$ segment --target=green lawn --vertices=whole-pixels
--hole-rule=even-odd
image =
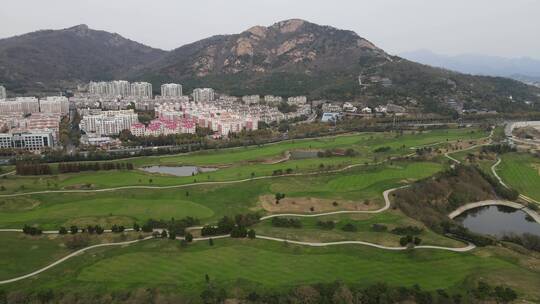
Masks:
[[[401,236],[390,232],[393,228],[400,227],[411,226],[420,227],[424,229],[419,236],[422,240],[422,245],[432,245],[454,247],[462,247],[466,245],[461,242],[456,241],[437,234],[431,231],[422,224],[404,215],[400,211],[394,210],[389,210],[385,212],[377,214],[350,214],[334,215],[311,218],[298,218],[302,223],[302,228],[283,228],[273,227],[270,220],[263,221],[254,227],[258,234],[294,240],[316,242],[329,242],[350,240],[365,241],[387,246],[398,247]],[[317,224],[318,221],[332,221],[336,223],[335,229],[330,230],[321,229]],[[385,232],[377,232],[372,229],[372,224],[380,224],[384,225],[389,229]],[[355,232],[347,232],[340,229],[347,224],[352,224],[359,230]]]
[[[30,290],[51,288],[73,292],[105,292],[143,287],[147,288],[156,287],[164,291],[174,291],[197,296],[205,284],[205,274],[213,283],[226,289],[243,288],[269,290],[284,290],[296,285],[337,281],[366,285],[381,282],[396,286],[411,286],[418,283],[423,289],[434,290],[439,288],[458,289],[467,281],[481,278],[492,282],[491,275],[502,274],[507,276],[509,285],[514,285],[512,277],[519,282],[517,289],[530,291],[540,284],[538,272],[521,267],[517,263],[492,255],[483,257],[470,253],[455,253],[432,250],[417,250],[410,252],[393,252],[361,246],[342,246],[323,248],[313,248],[259,240],[215,240],[214,246],[209,246],[207,242],[196,243],[182,249],[176,241],[154,240],[123,248],[95,250],[73,259],[30,280],[22,281],[5,287],[11,290]]]
[[[445,129],[398,135],[394,133],[362,133],[324,138],[288,141],[257,147],[227,149],[169,156],[149,157],[142,157],[118,161],[134,163],[138,167],[163,164],[176,165],[220,166],[222,168],[214,172],[200,174],[193,177],[179,177],[146,173],[140,170],[127,171],[87,172],[49,176],[28,177],[14,176],[8,176],[0,180],[0,185],[5,189],[2,194],[46,190],[78,188],[82,185],[89,185],[93,188],[106,188],[133,185],[170,186],[205,181],[226,181],[250,178],[253,173],[255,177],[272,175],[273,171],[291,169],[297,173],[320,171],[320,165],[323,164],[325,169],[338,169],[353,164],[360,164],[377,162],[391,157],[407,155],[415,151],[411,148],[457,140],[472,140],[485,137],[488,133],[475,129],[464,129]],[[339,157],[292,160],[276,164],[266,164],[261,161],[282,157],[286,151],[297,150],[319,150],[333,148],[354,148],[359,154],[355,157]],[[382,153],[373,153],[378,147],[391,147],[390,151]]]
[[[69,251],[57,240],[44,237],[31,237],[18,233],[0,233],[0,280],[10,279],[15,276],[27,274],[40,268],[68,254]]]
[[[27,224],[38,225],[46,229],[55,229],[62,225],[67,226],[74,224],[82,225],[98,223],[108,227],[113,224],[131,225],[134,221],[142,222],[150,218],[158,219],[181,218],[187,216],[199,218],[204,222],[213,221],[225,215],[234,215],[260,209],[258,196],[279,192],[284,193],[289,197],[314,197],[351,200],[361,203],[368,198],[382,206],[382,192],[387,189],[411,182],[414,180],[427,177],[439,171],[444,167],[440,164],[431,162],[393,162],[395,163],[371,167],[359,167],[343,173],[292,177],[281,177],[224,185],[204,185],[175,189],[144,189],[89,193],[54,193],[4,198],[0,199],[0,228],[17,228]]]
[[[503,180],[503,181],[523,194],[528,196],[540,202],[540,158],[539,158],[527,153],[509,153],[501,156],[502,161],[497,168],[497,173]]]

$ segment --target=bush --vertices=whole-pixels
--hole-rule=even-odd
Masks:
[[[322,229],[329,230],[331,230],[335,228],[335,224],[334,221],[318,221],[316,225]]]
[[[354,232],[358,231],[358,229],[355,225],[351,223],[349,223],[345,224],[341,229],[344,231],[349,232]]]
[[[423,228],[412,226],[407,226],[405,227],[397,227],[391,230],[391,231],[393,234],[402,235],[418,235],[422,233],[423,229]]]
[[[302,224],[300,220],[291,218],[287,218],[276,217],[272,218],[272,226],[276,227],[287,228],[301,228]]]
[[[26,224],[23,228],[23,232],[24,234],[33,235],[40,235],[42,234],[42,230],[38,228],[27,225]]]
[[[371,227],[373,231],[378,232],[386,232],[388,229],[389,228],[385,225],[381,224],[373,224]]]

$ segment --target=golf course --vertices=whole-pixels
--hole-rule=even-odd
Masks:
[[[51,163],[52,173],[48,175],[5,175],[0,178],[0,283],[0,291],[24,290],[37,293],[50,290],[82,294],[116,293],[139,288],[156,289],[163,293],[180,292],[187,298],[199,296],[212,283],[213,288],[242,291],[275,292],[286,291],[301,285],[338,282],[367,286],[382,282],[394,287],[418,285],[426,291],[446,290],[458,293],[466,286],[481,281],[508,286],[516,290],[521,297],[534,301],[540,298],[540,260],[537,252],[511,249],[518,245],[477,246],[467,240],[444,233],[400,210],[393,194],[394,189],[412,186],[456,165],[455,161],[466,162],[468,153],[490,143],[491,132],[473,127],[409,132],[354,133],[330,137],[285,141],[271,144],[161,156],[137,157],[112,161],[107,163],[131,163],[134,169],[64,173],[59,172],[61,164]],[[539,200],[540,161],[534,156],[522,153],[504,153],[498,171],[502,178],[518,191]],[[205,235],[200,227],[217,227],[226,219],[235,219],[248,214],[257,214],[257,220],[249,225],[254,237],[227,237],[215,234]],[[134,228],[150,222],[185,220],[195,224],[185,227],[193,241],[182,235],[167,237],[167,229],[160,226],[145,232]],[[213,168],[184,176],[144,171],[149,166]],[[94,226],[106,229],[103,234],[91,234],[83,229]],[[12,282],[8,280],[30,274],[41,269],[39,273]],[[22,231],[30,227],[40,230],[36,235]],[[90,246],[118,243],[86,250]],[[77,251],[59,264],[55,262]],[[415,243],[404,241],[410,235]],[[122,225],[122,232],[113,230]]]

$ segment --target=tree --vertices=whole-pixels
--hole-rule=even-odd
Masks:
[[[251,239],[255,239],[256,237],[256,233],[254,229],[250,229],[248,232],[248,237]]]
[[[133,230],[137,232],[138,232],[142,229],[141,228],[138,223],[134,223],[133,226]]]
[[[161,235],[162,238],[167,238],[168,234],[166,230],[162,230]]]
[[[212,246],[214,245],[213,239],[211,238],[209,238],[209,245]]]
[[[187,234],[186,232],[185,239],[187,242],[192,242],[193,240],[193,236],[192,234],[188,232]]]
[[[71,234],[75,234],[78,233],[79,230],[77,226],[76,225],[72,225],[70,228],[70,232]]]
[[[67,229],[66,228],[62,226],[62,227],[59,228],[59,234],[64,235],[68,233]]]
[[[169,239],[174,240],[176,239],[176,235],[177,236],[175,231],[170,231],[169,234]]]

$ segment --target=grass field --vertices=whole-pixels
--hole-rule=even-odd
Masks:
[[[399,227],[412,226],[424,228],[424,230],[419,236],[422,240],[422,245],[432,245],[454,247],[462,247],[466,245],[461,242],[456,241],[437,234],[426,228],[423,224],[403,215],[400,211],[394,210],[389,211],[377,214],[359,214],[333,215],[314,218],[298,218],[302,223],[302,228],[283,228],[273,227],[270,220],[264,221],[258,224],[254,228],[258,234],[262,235],[301,241],[316,242],[327,242],[351,240],[365,241],[392,247],[400,246],[399,243],[400,236],[389,232],[394,228]],[[335,229],[329,230],[321,229],[317,224],[318,221],[334,221],[336,225]],[[387,232],[375,232],[372,228],[372,224],[381,224],[389,228]],[[341,228],[347,224],[352,224],[359,230],[355,232],[345,232]]]
[[[360,203],[366,199],[382,205],[382,192],[387,189],[432,175],[443,168],[441,164],[430,162],[396,162],[391,165],[387,164],[374,167],[358,168],[338,174],[326,174],[301,177],[280,177],[271,179],[251,181],[228,185],[204,186],[194,186],[178,189],[144,189],[91,193],[55,193],[3,198],[0,202],[0,228],[17,228],[27,224],[38,225],[46,229],[57,229],[60,225],[68,226],[72,224],[84,225],[94,223],[98,223],[109,227],[112,223],[130,225],[135,221],[141,222],[150,218],[159,219],[180,218],[191,215],[204,221],[212,221],[225,215],[231,215],[260,210],[258,196],[280,192],[292,197],[315,197],[354,200]]]
[[[163,290],[181,290],[186,294],[198,295],[205,285],[205,274],[209,276],[212,282],[227,289],[242,288],[265,290],[282,290],[301,284],[332,282],[338,280],[348,283],[367,284],[382,282],[397,286],[408,286],[419,284],[423,289],[432,290],[440,288],[459,289],[464,283],[480,279],[498,282],[500,274],[509,279],[505,284],[535,294],[534,287],[540,284],[538,272],[523,267],[515,260],[499,258],[491,249],[483,249],[482,256],[468,253],[464,254],[429,250],[405,252],[392,252],[360,246],[343,246],[324,248],[313,248],[256,240],[216,240],[214,246],[209,246],[207,242],[196,243],[182,249],[178,243],[164,240],[153,240],[128,247],[95,251],[82,255],[40,275],[36,279],[19,282],[6,287],[15,290],[19,289],[30,290],[52,288],[56,290],[68,290],[72,292],[101,292],[130,289],[141,287],[157,287]]]
[[[539,158],[527,153],[509,153],[501,156],[502,161],[497,168],[497,173],[503,180],[503,181],[523,194],[528,196],[540,202],[540,158]]]
[[[48,264],[66,255],[69,251],[57,240],[44,237],[31,237],[18,233],[0,233],[0,262],[0,280],[9,279],[17,275],[22,275],[31,272]]]
[[[206,181],[224,181],[250,178],[252,176],[265,176],[272,175],[273,171],[291,169],[297,173],[319,171],[322,163],[325,169],[338,169],[353,164],[373,163],[391,157],[407,155],[415,151],[411,148],[457,140],[474,140],[487,136],[486,132],[476,129],[462,128],[427,131],[419,133],[407,133],[400,135],[393,133],[362,133],[324,138],[288,141],[257,147],[238,148],[159,157],[142,157],[119,161],[124,162],[129,161],[137,167],[152,165],[181,165],[218,166],[222,168],[214,172],[200,174],[193,177],[179,177],[164,175],[150,174],[140,170],[126,171],[91,172],[33,177],[8,176],[0,180],[0,185],[4,187],[3,194],[58,189],[70,189],[88,185],[93,188],[104,188],[134,185],[167,186]],[[359,154],[355,157],[339,157],[292,160],[275,164],[265,164],[265,160],[277,159],[283,156],[286,151],[297,150],[320,150],[334,148],[354,148]],[[388,152],[374,153],[378,147],[391,147]]]

